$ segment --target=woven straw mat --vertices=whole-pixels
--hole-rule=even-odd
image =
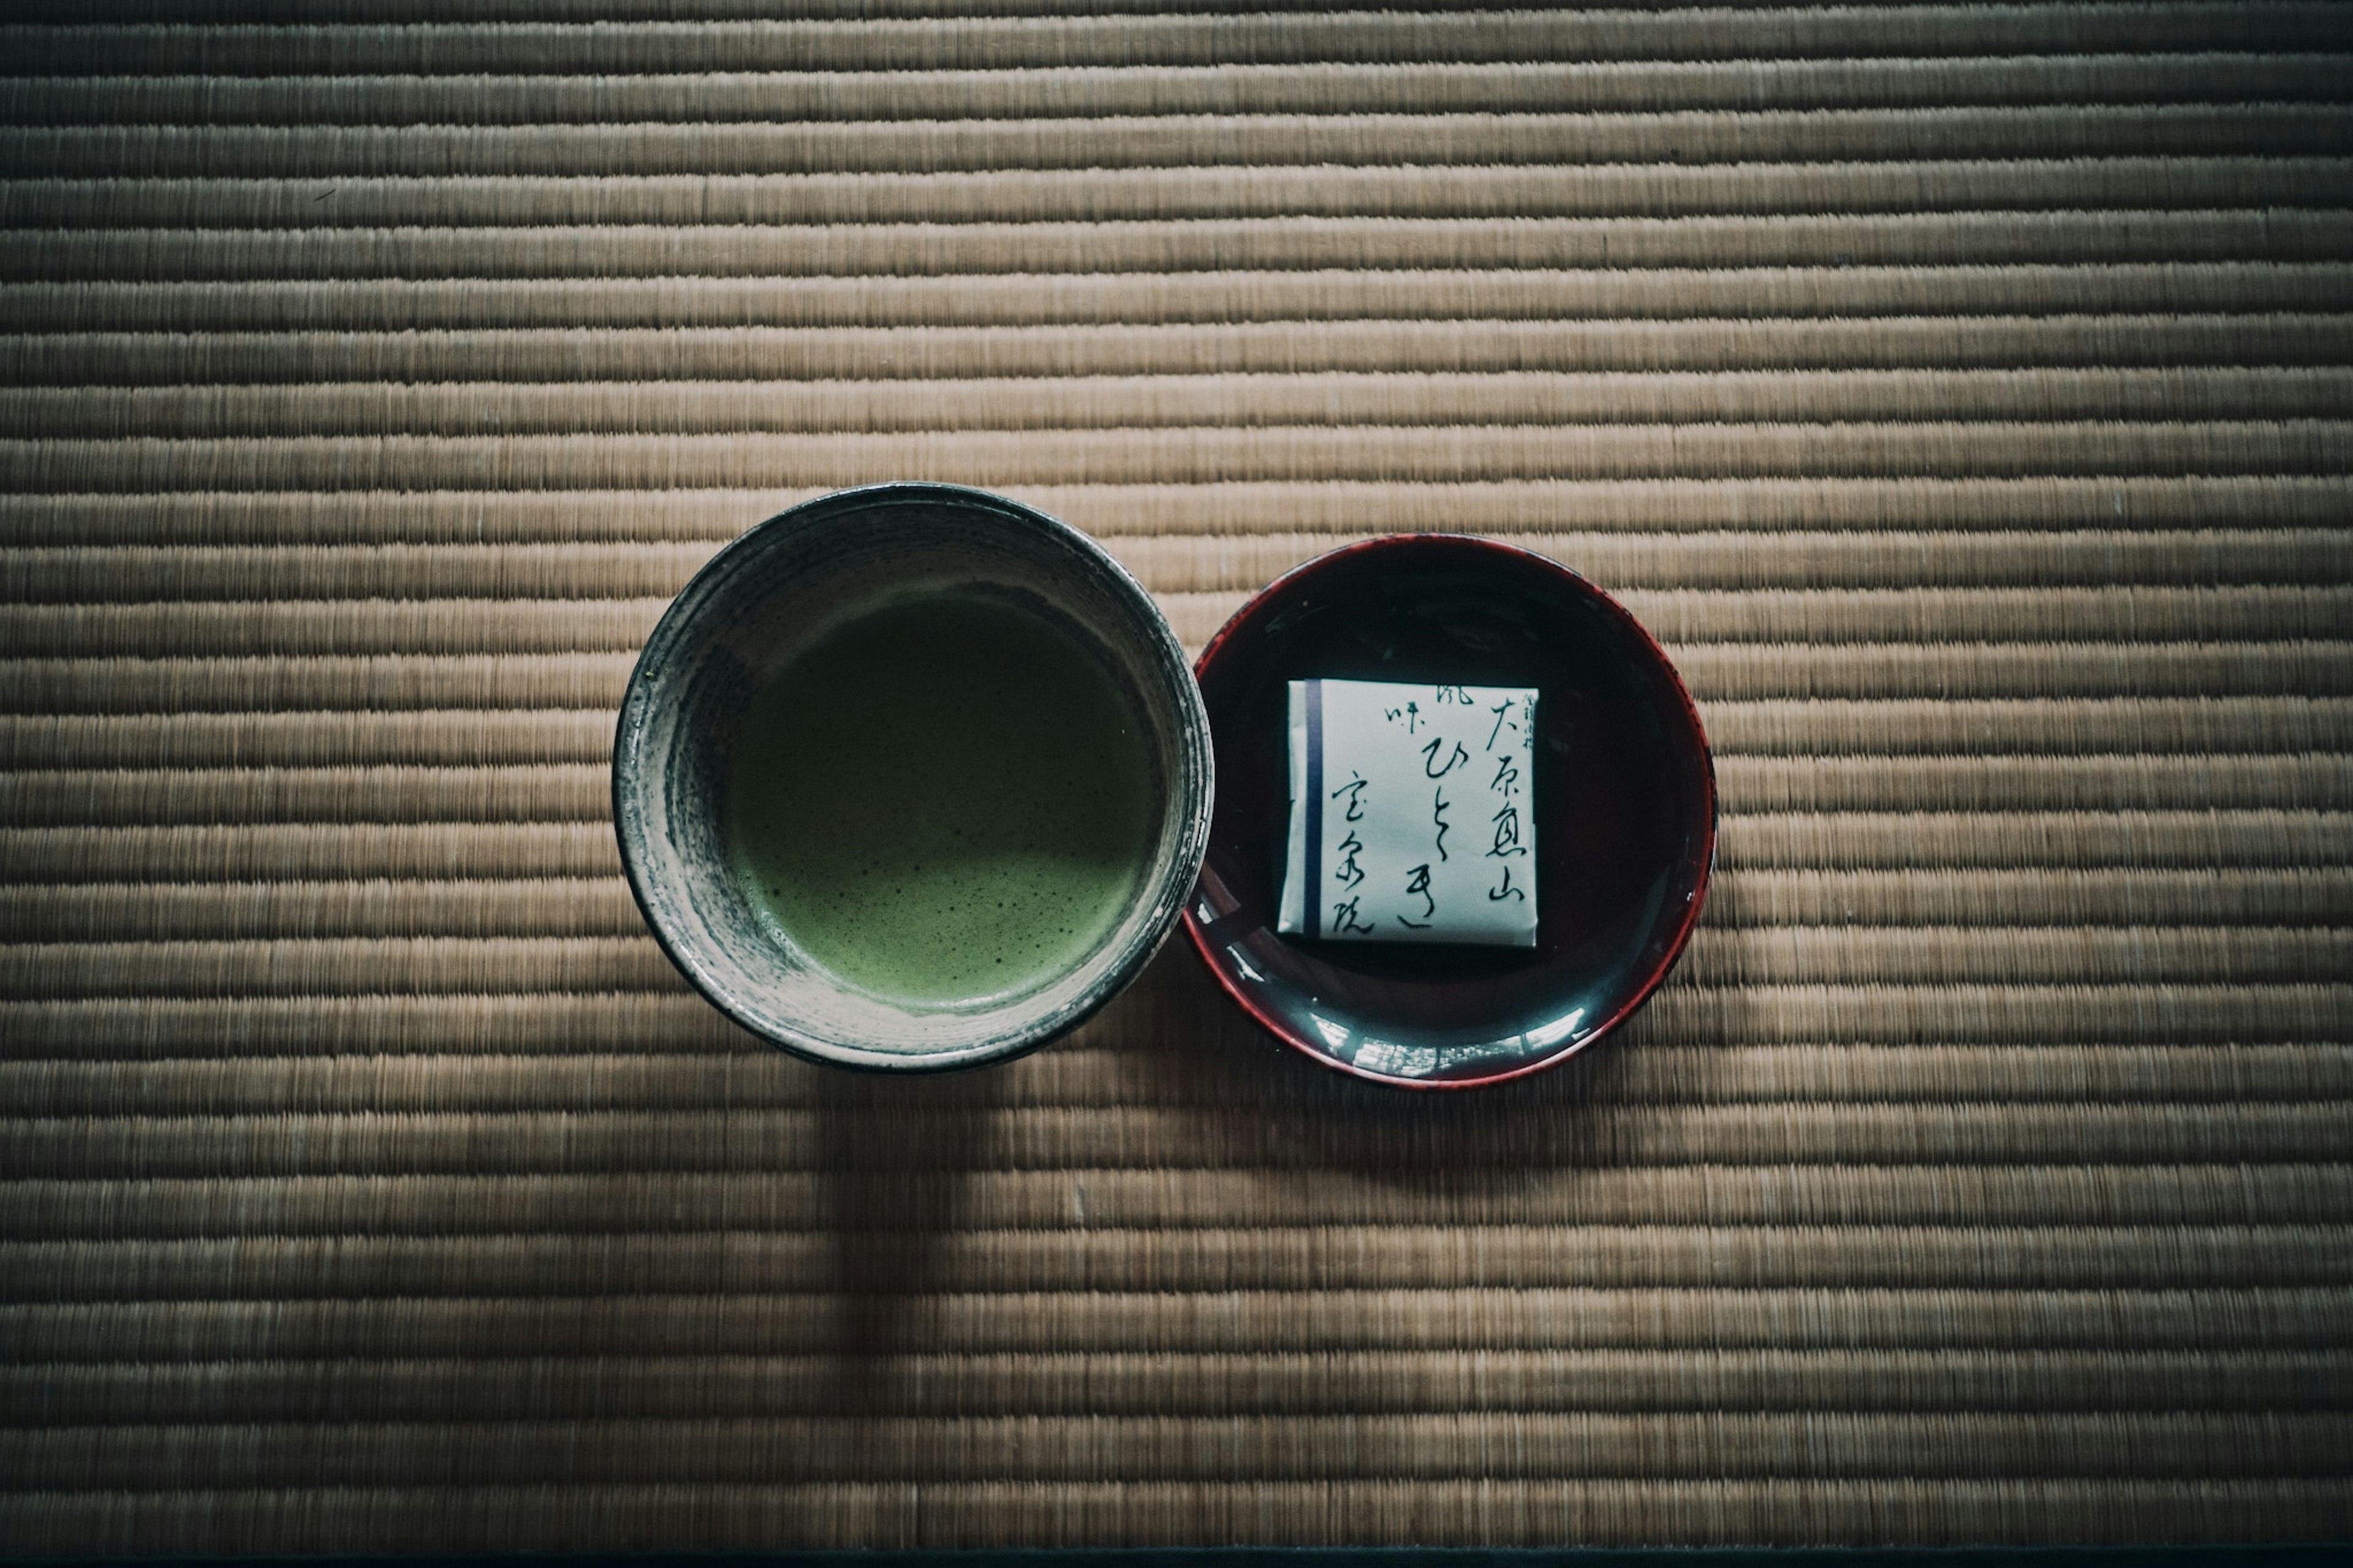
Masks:
[[[749,0],[18,0],[0,37],[0,1543],[23,1551],[1083,1543],[1906,1542],[2353,1536],[2353,6],[2269,3],[1151,15],[1139,5],[828,0],[780,21]],[[1700,697],[1725,791],[1721,879],[1672,983],[1604,1049],[1534,1082],[1434,1103],[1325,1073],[1255,1030],[1175,945],[1106,1016],[1026,1061],[945,1081],[881,1082],[809,1068],[732,1031],[663,962],[617,877],[605,771],[617,693],[663,604],[723,541],[799,497],[892,477],[990,486],[1074,521],[1134,569],[1193,646],[1271,576],[1350,537],[1434,528],[1510,538],[1589,574],[1659,633]]]

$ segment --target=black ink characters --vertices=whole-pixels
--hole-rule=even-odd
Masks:
[[[1401,914],[1395,917],[1400,924],[1411,929],[1429,929],[1433,922],[1437,906],[1434,895],[1430,891],[1430,868],[1427,862],[1410,868],[1406,891],[1408,897],[1422,897],[1426,905],[1423,921],[1414,921]]]

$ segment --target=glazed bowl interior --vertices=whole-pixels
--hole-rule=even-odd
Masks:
[[[698,989],[740,1024],[794,1052],[841,1065],[908,1071],[967,1067],[1016,1055],[1073,1026],[1125,985],[1171,928],[1200,865],[1210,799],[1210,750],[1205,716],[1180,645],[1147,594],[1099,547],[1062,523],[1006,499],[953,487],[905,484],[838,492],[770,519],[725,549],[681,592],[651,637],[628,685],[617,733],[613,776],[616,821],[625,868],[640,907],[666,952]],[[837,976],[754,909],[738,880],[724,824],[731,755],[754,699],[794,657],[870,610],[942,591],[1014,607],[1056,628],[1106,676],[1143,736],[1148,773],[1146,854],[1124,911],[1089,952],[1024,991],[968,1003],[917,1004],[874,994]]]

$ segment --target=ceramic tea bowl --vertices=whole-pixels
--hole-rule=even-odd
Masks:
[[[1063,522],[1003,497],[938,483],[893,483],[837,492],[794,508],[755,527],[719,552],[681,592],[657,626],[632,673],[619,715],[611,772],[615,820],[624,869],[645,919],[668,956],[700,992],[735,1022],[783,1048],[825,1063],[899,1073],[966,1068],[1012,1058],[1074,1026],[1118,993],[1145,963],[1176,921],[1202,862],[1212,801],[1212,750],[1206,715],[1181,646],[1151,597],[1107,552]],[[789,662],[873,606],[934,593],[987,597],[1047,625],[1106,681],[1140,735],[1145,758],[1141,842],[1129,892],[1091,948],[1014,994],[937,1003],[898,1000],[846,981],[754,907],[730,848],[727,812],[731,758],[754,699]]]

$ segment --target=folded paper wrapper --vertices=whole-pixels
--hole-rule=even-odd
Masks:
[[[1537,930],[1537,897],[1531,784],[1536,689],[1310,679],[1289,682],[1290,825],[1278,931],[1311,938],[1534,947]]]

